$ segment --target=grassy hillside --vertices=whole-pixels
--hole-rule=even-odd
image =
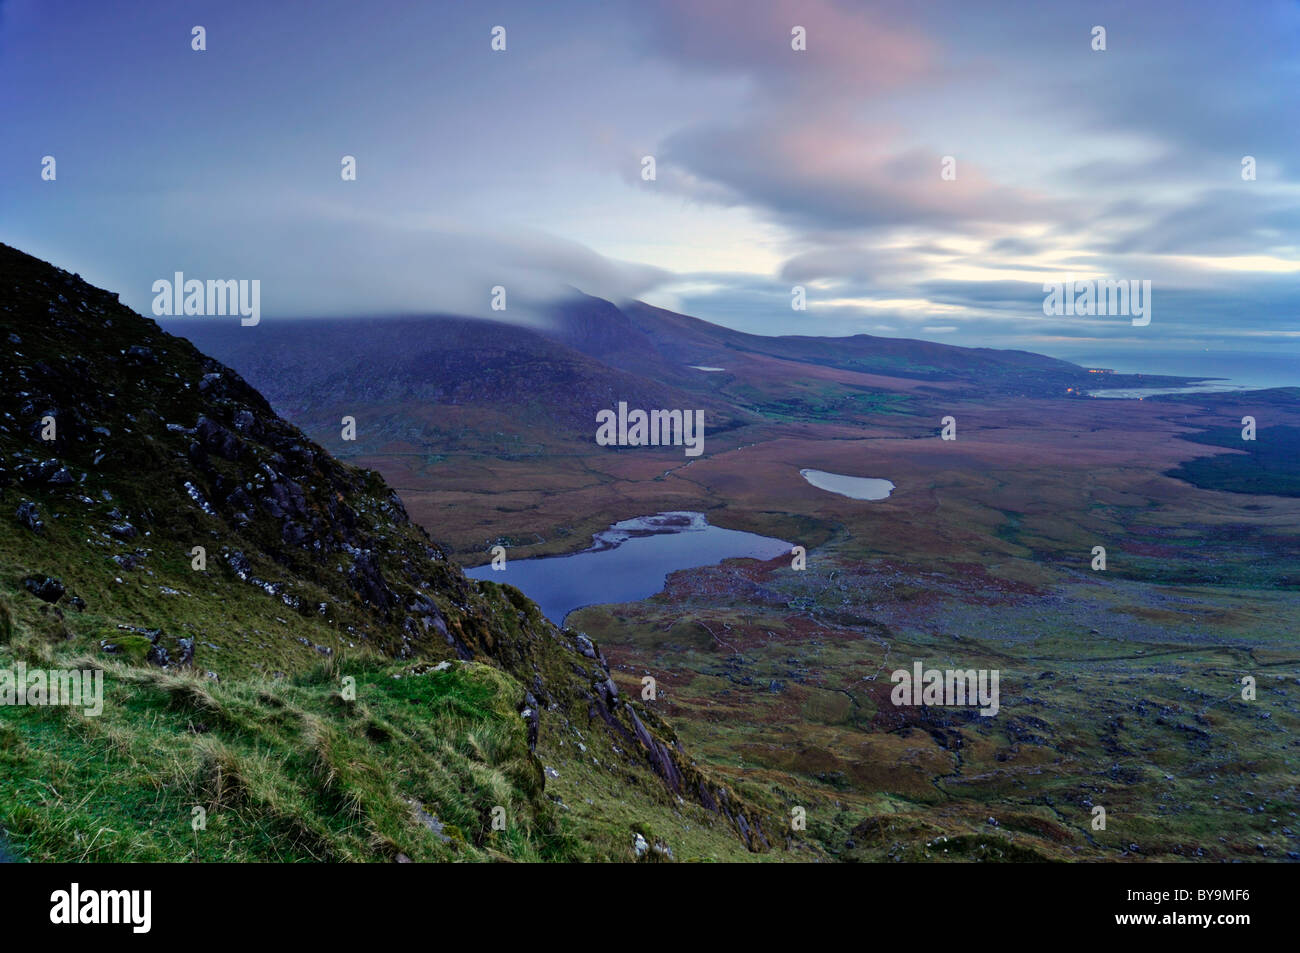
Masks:
[[[574,632],[556,630],[517,590],[469,581],[407,513],[378,474],[344,465],[283,420],[235,373],[66,272],[0,245],[0,335],[6,339],[0,395],[0,667],[102,671],[106,706],[98,717],[70,708],[0,705],[0,836],[10,852],[25,860],[626,860],[677,857],[744,859],[787,847],[768,805],[756,806],[696,768],[666,724],[616,692],[599,649]],[[193,830],[194,809],[207,811],[205,830]]]

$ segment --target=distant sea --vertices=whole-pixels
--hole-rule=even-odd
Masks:
[[[1118,373],[1131,374],[1155,374],[1186,377],[1223,378],[1235,389],[1242,388],[1252,389],[1293,386],[1300,387],[1300,348],[1291,345],[1267,351],[1219,350],[1157,351],[1127,350],[1081,351],[1051,355],[1083,366],[1110,368]]]

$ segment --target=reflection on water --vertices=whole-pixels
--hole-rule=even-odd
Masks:
[[[887,498],[896,487],[892,482],[884,479],[852,476],[832,473],[814,469],[801,469],[800,473],[808,483],[820,489],[858,500],[881,500]]]
[[[503,571],[494,571],[489,564],[465,571],[471,578],[512,584],[534,600],[548,618],[560,625],[568,613],[581,606],[642,600],[663,590],[667,575],[676,570],[712,565],[729,558],[751,558],[766,560],[790,553],[791,543],[750,533],[710,526],[704,514],[693,512],[670,512],[621,521],[594,536],[591,548],[568,556],[541,557],[508,561]]]
[[[1102,389],[1088,392],[1089,397],[1116,399],[1136,399],[1163,394],[1187,394],[1228,392],[1249,390],[1245,386],[1221,380],[1175,387],[1131,388],[1120,388]]]

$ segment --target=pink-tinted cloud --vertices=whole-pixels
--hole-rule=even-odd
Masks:
[[[781,221],[807,229],[851,230],[900,225],[933,225],[960,231],[977,224],[1062,220],[1067,214],[1044,197],[990,180],[975,163],[955,155],[955,179],[940,176],[944,155],[908,141],[895,128],[859,123],[841,111],[817,115],[785,114],[750,123],[700,127],[675,135],[665,145],[661,169],[679,166],[690,174],[666,182],[702,201],[716,201],[724,195],[728,204],[742,204],[765,210]]]
[[[658,50],[682,63],[713,70],[734,70],[749,73],[772,94],[793,94],[809,87],[855,94],[888,89],[923,76],[939,56],[935,44],[922,34],[882,14],[878,8],[816,0],[670,0],[656,7]],[[793,27],[802,26],[806,32],[806,51],[795,52],[791,45]]]

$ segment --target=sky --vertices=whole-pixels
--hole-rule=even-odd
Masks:
[[[666,0],[522,3],[185,0],[0,0],[0,240],[74,271],[149,315],[154,280],[172,277],[260,279],[263,316],[455,313],[529,320],[534,306],[575,289],[616,300],[637,298],[750,332],[911,337],[964,345],[1022,348],[1074,359],[1149,354],[1300,356],[1300,2],[836,2],[832,0]],[[1045,316],[1043,283],[1070,280],[1150,280],[1151,323],[1138,328],[1125,316]],[[507,288],[508,313],[490,313],[491,288]],[[356,181],[341,178],[343,155],[356,157]],[[791,308],[793,286],[806,288],[806,311]],[[42,179],[43,157],[55,157],[56,179]],[[192,49],[193,27],[204,27],[206,50]],[[505,27],[505,50],[491,49],[495,26]],[[803,26],[806,49],[793,50],[793,28]],[[1243,157],[1254,157],[1254,179],[1243,178]],[[654,157],[655,178],[643,177],[644,157]]]

